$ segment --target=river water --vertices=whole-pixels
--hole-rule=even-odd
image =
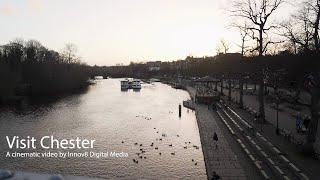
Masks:
[[[8,169],[46,173],[92,177],[104,179],[206,179],[205,167],[197,123],[194,112],[182,107],[182,117],[178,118],[178,106],[184,100],[189,99],[189,94],[181,90],[176,90],[167,85],[161,83],[149,84],[143,84],[141,91],[120,91],[120,79],[99,80],[95,85],[90,86],[86,93],[69,96],[44,105],[34,104],[22,110],[0,109],[0,169]],[[52,136],[56,139],[74,139],[78,137],[82,139],[95,139],[94,148],[90,149],[67,150],[57,149],[49,150],[53,152],[90,152],[123,152],[128,153],[128,157],[118,158],[114,157],[100,158],[93,157],[47,158],[11,158],[5,157],[7,151],[28,152],[42,152],[49,151],[38,147],[34,149],[9,149],[5,136],[17,136],[21,138],[34,137],[38,140],[45,136]],[[146,152],[138,156],[136,153],[141,153],[141,149]],[[136,164],[132,159],[138,160]]]

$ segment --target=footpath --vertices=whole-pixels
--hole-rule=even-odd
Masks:
[[[279,121],[278,121],[280,130],[281,129],[285,129],[285,131],[298,139],[304,139],[305,135],[300,133],[297,133],[296,128],[296,123],[295,118],[296,112],[282,105],[280,105],[281,109],[282,109],[279,113]],[[253,111],[258,112],[259,110],[259,103],[256,95],[244,94],[243,99],[244,105],[252,109]],[[276,116],[277,112],[275,108],[271,106],[273,105],[272,104],[265,103],[265,119],[269,122],[275,126],[276,126]],[[239,96],[240,96],[238,91],[232,90],[231,95],[232,98],[237,100],[238,102]],[[228,90],[224,88],[222,93],[224,93],[226,97],[228,94]],[[303,111],[302,114],[306,114],[308,112]]]
[[[223,179],[248,179],[244,171],[239,162],[239,160],[233,151],[225,137],[221,129],[220,129],[216,120],[212,114],[207,108],[207,106],[203,105],[196,104],[195,106],[196,114],[199,130],[203,152],[207,171],[208,179],[211,179],[213,171],[215,172]],[[213,135],[215,131],[218,136],[218,148],[215,147],[213,141]],[[187,88],[190,95],[194,97],[196,91],[192,88]]]
[[[229,106],[252,126],[255,127],[255,130],[265,137],[269,141],[277,148],[282,152],[295,164],[311,179],[319,179],[320,175],[320,160],[306,156],[303,154],[301,145],[295,144],[289,140],[288,136],[277,135],[275,131],[276,129],[275,120],[276,110],[270,107],[270,104],[266,104],[265,108],[266,112],[266,120],[271,123],[263,124],[261,132],[261,125],[254,120],[254,115],[243,109],[239,109],[237,104],[233,102],[229,102],[226,95],[221,99]],[[299,138],[304,138],[304,134],[298,134],[295,130],[295,124],[294,119],[291,114],[287,111],[279,112],[279,120],[280,128],[284,128],[289,130],[292,136]],[[244,105],[255,110],[258,110],[258,102],[254,95],[244,95]],[[235,99],[237,92],[232,91],[232,98]],[[227,94],[227,90],[224,90],[224,94]]]

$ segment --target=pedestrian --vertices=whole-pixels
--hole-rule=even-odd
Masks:
[[[214,132],[213,139],[215,147],[218,148],[218,144],[217,146],[218,141],[218,137],[216,133],[217,132]]]
[[[307,115],[305,115],[303,122],[304,125],[307,130],[310,122],[310,117]]]
[[[214,170],[213,173],[211,180],[219,180],[220,178],[220,177]]]
[[[296,126],[297,132],[300,132],[301,129],[302,119],[299,111],[296,115]]]

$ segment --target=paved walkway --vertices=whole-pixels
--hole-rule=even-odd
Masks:
[[[208,178],[211,179],[213,170],[223,179],[247,179],[247,177],[237,158],[231,148],[228,142],[225,138],[216,121],[212,114],[207,108],[207,106],[203,105],[195,104],[197,119],[201,141],[203,151],[207,170]],[[215,131],[218,136],[219,141],[218,142],[218,148],[215,148],[213,141],[213,135]],[[188,88],[189,93],[194,96],[195,92],[193,88]]]
[[[288,159],[301,169],[303,172],[307,174],[310,179],[319,179],[320,175],[319,166],[320,168],[320,161],[310,157],[306,156],[304,156],[301,147],[295,145],[289,141],[286,137],[282,136],[276,135],[275,130],[275,126],[271,124],[265,124],[263,128],[263,132],[258,132],[261,134],[277,148],[282,152],[283,152],[287,155]],[[225,101],[232,109],[248,122],[252,125],[259,129],[258,125],[254,123],[254,117],[246,111],[243,109],[238,109],[236,104],[235,104],[231,102]]]
[[[201,105],[196,105],[197,118],[201,140],[202,147],[206,164],[207,171],[209,179],[211,178],[213,170],[223,179],[247,179],[247,178],[237,158],[231,148],[228,142],[225,138],[218,125],[212,114],[207,108],[207,106]],[[215,148],[213,142],[213,135],[215,131],[218,136],[219,141],[218,142],[218,148]]]
[[[287,109],[289,108],[282,107],[283,111],[279,111],[279,128],[288,130],[297,137],[303,138],[304,136],[303,134],[299,133],[297,133],[296,128],[295,119],[294,115],[297,114],[292,110]],[[245,95],[245,93],[243,97],[244,105],[245,105],[252,108],[253,109],[258,112],[259,110],[259,103],[256,95]],[[265,106],[265,119],[269,122],[276,126],[276,109],[272,108],[271,105],[266,103]],[[231,94],[232,98],[239,100],[239,92],[233,90]],[[228,95],[228,91],[227,89],[223,89],[223,91],[226,96]],[[305,114],[308,112],[302,112]]]

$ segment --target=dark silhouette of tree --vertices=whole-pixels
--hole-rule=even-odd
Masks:
[[[217,54],[223,53],[225,54],[229,51],[230,47],[229,43],[228,43],[223,39],[221,39],[217,45],[216,51],[217,49]]]
[[[233,9],[231,11],[232,15],[239,18],[242,18],[251,22],[253,24],[247,28],[251,31],[251,35],[250,35],[252,39],[257,41],[257,47],[252,50],[258,50],[258,53],[261,60],[264,53],[267,49],[268,45],[275,42],[269,41],[265,41],[266,37],[268,31],[277,27],[273,25],[269,26],[268,27],[267,22],[270,17],[278,8],[283,2],[283,0],[245,0],[241,1],[234,1],[233,5]],[[259,80],[259,105],[260,103],[259,112],[260,121],[264,121],[265,114],[264,107],[264,86],[263,71],[263,67],[260,67]]]
[[[87,86],[89,77],[89,67],[79,61],[79,57],[75,56],[75,52],[72,46],[68,46],[66,53],[62,55],[57,52],[48,49],[39,42],[35,40],[31,40],[26,42],[20,39],[16,39],[0,47],[0,78],[1,82],[0,95],[0,100],[9,96],[42,95],[65,93],[74,92]]]

